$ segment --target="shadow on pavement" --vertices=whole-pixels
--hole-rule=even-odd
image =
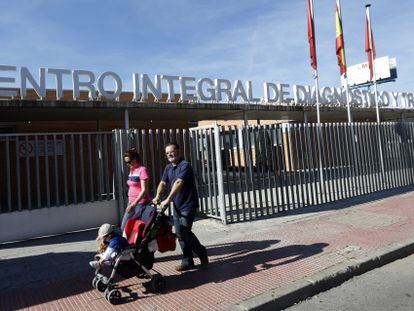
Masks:
[[[0,283],[0,293],[7,291],[29,287],[37,287],[46,285],[58,281],[72,278],[91,271],[88,262],[93,259],[95,252],[51,252],[43,254],[9,259],[2,259],[0,262],[0,268],[2,280]]]
[[[217,283],[240,277],[263,270],[287,264],[322,253],[324,248],[328,246],[328,243],[318,243],[307,245],[290,245],[278,248],[266,249],[270,246],[279,242],[278,240],[268,240],[266,241],[245,241],[245,242],[216,245],[212,247],[208,248],[209,256],[222,255],[220,258],[210,263],[206,271],[198,270],[194,270],[186,272],[180,275],[175,275],[167,276],[168,291],[173,292],[193,288],[211,282]]]
[[[2,278],[0,285],[0,310],[16,310],[26,308],[47,302],[51,302],[57,299],[67,297],[91,290],[91,285],[90,278],[93,274],[87,262],[93,258],[94,252],[67,252],[55,253],[51,252],[38,255],[8,259],[4,259],[0,261],[0,270]]]
[[[93,277],[93,270],[88,266],[88,262],[95,254],[91,252],[68,252],[64,253],[50,253],[34,256],[0,261],[0,271],[7,273],[2,280],[10,280],[10,285],[4,284],[0,296],[0,304],[3,310],[14,310],[38,305],[81,294],[92,290],[91,281]],[[321,253],[328,243],[319,243],[308,245],[291,245],[278,248],[271,247],[281,241],[277,240],[264,240],[262,241],[250,241],[213,245],[208,248],[209,256],[213,260],[206,271],[194,270],[177,275],[166,276],[167,286],[167,292],[174,292],[194,288],[210,282],[221,282],[254,273],[260,270],[287,264]],[[122,305],[145,297],[140,293],[136,293],[126,286],[119,287],[123,293]],[[179,260],[180,256],[157,258],[154,268],[166,261]],[[140,279],[139,281],[145,288],[147,280]]]
[[[47,245],[78,242],[87,241],[93,241],[96,237],[97,229],[92,229],[84,231],[68,233],[60,235],[47,237],[42,237],[24,241],[15,242],[4,244],[0,244],[0,250],[16,248],[17,247],[29,247]]]

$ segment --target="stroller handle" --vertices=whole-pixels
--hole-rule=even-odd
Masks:
[[[167,205],[163,206],[161,209],[160,214],[164,214],[166,210],[167,210],[169,206]],[[155,203],[152,204],[156,209],[159,204],[153,204]]]

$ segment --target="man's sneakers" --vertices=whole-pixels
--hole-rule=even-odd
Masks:
[[[194,263],[195,262],[191,261],[187,264],[182,262],[181,264],[175,267],[175,270],[181,272],[182,272],[194,269],[195,267]],[[207,269],[209,262],[208,256],[206,256],[201,258],[200,259],[200,269],[205,270]]]
[[[182,263],[181,264],[175,267],[175,270],[179,272],[182,272],[190,270],[195,268],[195,267],[194,263],[190,263],[186,264]]]

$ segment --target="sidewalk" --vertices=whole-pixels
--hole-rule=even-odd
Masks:
[[[305,297],[354,275],[414,251],[414,192],[393,191],[386,194],[375,194],[322,207],[304,208],[277,218],[225,226],[215,220],[207,219],[198,220],[194,226],[194,231],[208,248],[211,263],[207,271],[195,270],[182,273],[175,272],[174,268],[179,262],[180,255],[178,246],[176,252],[159,255],[154,267],[166,277],[168,290],[160,295],[146,291],[145,280],[134,278],[121,281],[123,300],[120,305],[112,306],[106,301],[101,293],[91,287],[93,272],[87,265],[96,248],[96,230],[0,246],[0,310],[28,309],[33,310],[220,310],[278,309],[293,303],[300,297]]]

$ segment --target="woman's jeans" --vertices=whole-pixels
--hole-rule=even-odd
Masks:
[[[193,256],[193,252],[200,258],[207,258],[207,253],[206,248],[200,243],[198,239],[195,235],[191,230],[192,226],[195,216],[195,210],[181,212],[174,209],[173,216],[175,232],[177,236],[179,243],[183,253],[182,265],[194,265]]]
[[[138,219],[141,213],[140,213],[142,210],[146,205],[146,204],[139,203],[129,212],[125,211],[122,221],[121,226],[121,230],[123,233],[127,220],[129,219],[136,214],[137,214],[136,220],[137,219]]]

